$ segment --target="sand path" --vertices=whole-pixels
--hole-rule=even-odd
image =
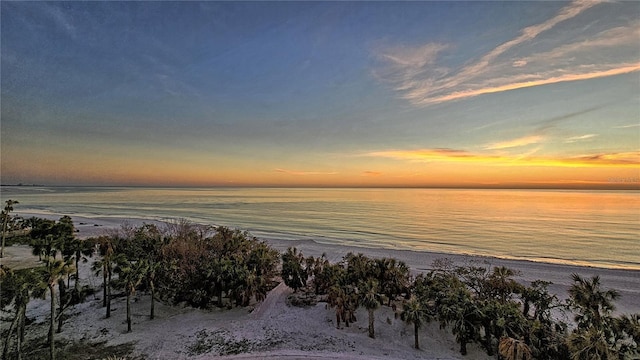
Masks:
[[[280,309],[286,302],[286,296],[292,291],[282,282],[269,292],[265,300],[257,305],[250,317],[253,319],[264,319],[266,315],[270,313],[272,317],[275,312],[276,305],[279,305]]]

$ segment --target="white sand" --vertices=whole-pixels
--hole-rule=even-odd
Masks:
[[[290,307],[286,303],[286,296],[292,291],[282,284],[270,292],[266,300],[252,308],[204,311],[196,309],[170,306],[156,302],[156,319],[149,321],[149,295],[138,293],[132,305],[133,319],[133,331],[126,334],[126,313],[124,296],[112,301],[112,317],[105,320],[100,291],[86,302],[66,311],[74,316],[65,321],[60,337],[72,340],[107,341],[106,346],[136,342],[134,352],[151,359],[203,359],[216,358],[226,348],[215,343],[238,343],[252,352],[222,357],[233,359],[490,359],[476,344],[468,345],[469,353],[465,358],[458,353],[459,347],[451,333],[439,329],[437,323],[427,324],[420,334],[421,350],[413,350],[413,327],[395,318],[391,309],[384,306],[376,311],[376,340],[367,336],[367,313],[361,309],[357,314],[358,321],[349,328],[336,329],[334,312],[323,303],[307,308]],[[337,262],[349,251],[375,257],[393,257],[406,262],[415,272],[429,269],[434,259],[445,257],[452,259],[456,264],[503,265],[522,271],[517,280],[524,282],[540,279],[554,282],[550,289],[564,299],[571,281],[570,274],[577,273],[585,276],[600,275],[605,288],[613,288],[621,291],[622,297],[618,302],[618,313],[640,312],[640,272],[582,267],[433,253],[323,245],[310,241],[267,240],[271,245],[281,251],[294,245],[306,255],[320,256],[324,251],[330,261]],[[100,235],[108,228],[119,226],[121,219],[99,219],[73,218],[81,237]],[[32,300],[27,311],[27,316],[36,319],[41,337],[46,332],[49,300]],[[7,247],[7,257],[2,261],[8,265],[16,258],[26,259],[30,258],[30,248],[25,246]],[[99,287],[103,279],[90,274],[89,264],[81,264],[81,283]],[[31,326],[26,329],[35,333],[37,327]],[[198,343],[202,351],[193,351]]]

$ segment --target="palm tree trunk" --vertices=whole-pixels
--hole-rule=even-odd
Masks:
[[[4,256],[5,241],[7,222],[8,224],[8,212],[3,220],[2,237],[2,246],[0,250],[0,258],[3,258]]]
[[[58,326],[56,332],[59,333],[61,332],[62,322],[63,322],[62,317],[62,315],[64,308],[66,300],[66,290],[65,286],[64,281],[63,279],[60,279],[58,283],[60,291],[59,290],[60,303],[59,301],[58,320]]]
[[[106,265],[103,265],[103,307],[106,307],[107,305],[107,272]]]
[[[461,355],[467,355],[467,346],[466,348],[467,343],[466,339],[461,339],[460,344],[460,351]]]
[[[223,291],[221,287],[218,292],[218,307],[223,307],[223,303],[222,298]]]
[[[22,344],[24,343],[25,335],[26,310],[27,303],[23,303],[22,306],[22,311],[21,316],[19,322],[18,332],[19,332],[18,336],[18,340],[17,359],[20,360],[22,359]]]
[[[484,346],[489,356],[493,356],[492,338],[491,333],[491,327],[488,323],[484,325],[485,335],[485,344]]]
[[[371,338],[375,338],[374,321],[374,309],[368,309],[369,321],[369,337]]]
[[[10,326],[5,343],[2,356],[2,359],[8,359],[7,354],[8,356],[8,351],[10,343],[11,336],[11,332],[13,331],[14,326],[16,326],[19,321],[19,310],[18,310]]]
[[[79,258],[81,254],[78,250],[76,253],[75,263],[76,271],[75,278],[74,289],[76,290],[76,294],[78,293],[79,287]]]
[[[151,297],[151,303],[150,316],[150,320],[153,320],[155,316],[155,289],[154,282],[152,281],[150,281]]]
[[[24,332],[26,308],[26,304],[23,305],[20,305],[19,310],[19,317],[17,327],[17,339],[16,356],[17,360],[22,360],[22,344],[24,340]]]
[[[25,332],[26,312],[26,308],[27,304],[23,303],[21,306],[22,311],[18,324],[18,329],[20,342],[24,342]]]
[[[111,269],[109,269],[108,272],[108,281],[106,284],[106,300],[107,298],[106,305],[106,318],[110,318],[111,312],[111,289],[110,285],[111,281]]]
[[[419,328],[418,324],[414,322],[414,337],[415,347],[416,349],[420,349],[419,346]]]
[[[126,301],[127,321],[127,332],[131,332],[131,317],[130,300],[131,294],[129,290],[127,293]]]
[[[55,311],[56,313],[55,300],[55,291],[54,284],[50,283],[49,287],[51,298],[51,314],[49,334],[50,356],[50,360],[55,360],[55,352],[54,335]]]

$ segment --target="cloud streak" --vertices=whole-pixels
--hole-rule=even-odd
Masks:
[[[440,62],[441,52],[452,47],[448,44],[430,43],[413,48],[397,46],[379,50],[378,57],[384,65],[374,71],[378,78],[391,84],[401,97],[418,106],[423,106],[513,90],[558,83],[594,79],[640,71],[640,60],[637,53],[637,42],[640,35],[640,21],[635,21],[601,31],[595,34],[585,34],[560,43],[552,38],[545,38],[546,32],[561,23],[570,21],[602,2],[596,1],[574,1],[563,8],[553,17],[541,23],[522,29],[518,36],[494,48],[479,58],[458,69],[450,69]],[[550,43],[552,47],[543,51],[537,50],[533,41],[539,39],[536,43]],[[613,56],[602,57],[604,49]]]
[[[593,138],[597,136],[596,134],[585,134],[585,135],[569,137],[570,138],[565,139],[565,143],[573,143],[578,141],[587,140]]]
[[[535,135],[531,136],[527,136],[507,141],[493,143],[486,146],[485,149],[490,150],[511,148],[516,147],[520,147],[540,143],[544,139],[542,136]]]
[[[300,171],[277,168],[273,171],[277,172],[295,176],[310,176],[317,175],[336,175],[339,173],[337,172],[328,172],[306,171]]]
[[[396,150],[375,151],[364,154],[364,156],[393,159],[401,161],[418,162],[448,162],[471,163],[482,165],[513,166],[536,166],[569,167],[638,167],[640,163],[640,151],[586,154],[572,157],[546,157],[514,156],[483,154],[473,153],[462,150],[442,148],[434,149]]]

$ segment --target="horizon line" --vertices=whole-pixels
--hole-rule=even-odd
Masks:
[[[598,184],[567,184],[563,185],[555,184],[540,184],[536,185],[530,184],[489,184],[467,185],[356,185],[323,185],[319,184],[305,185],[285,185],[263,184],[227,184],[205,185],[147,184],[56,184],[52,185],[42,184],[0,184],[0,187],[23,187],[27,188],[44,187],[52,187],[56,188],[67,187],[103,188],[107,187],[118,188],[236,188],[247,188],[302,189],[429,189],[492,190],[587,190],[610,191],[640,191],[640,182],[635,181],[633,182],[617,182]]]

